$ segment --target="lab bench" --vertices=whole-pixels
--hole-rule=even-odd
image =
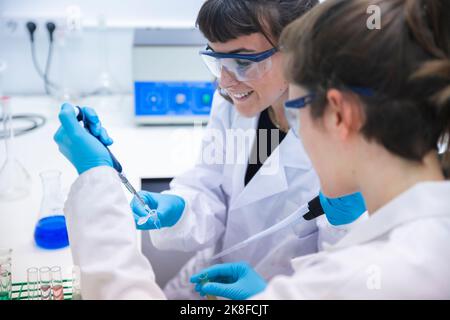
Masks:
[[[52,266],[61,266],[63,279],[71,278],[73,265],[70,247],[54,250],[45,250],[36,246],[33,235],[39,212],[42,195],[42,189],[39,173],[48,170],[59,170],[61,174],[63,191],[67,197],[71,185],[77,177],[77,172],[59,151],[53,137],[59,125],[58,114],[62,102],[46,96],[14,96],[9,100],[13,114],[35,113],[46,116],[47,122],[43,127],[14,139],[14,152],[31,177],[30,193],[24,198],[13,201],[0,200],[0,247],[12,248],[12,280],[16,283],[26,281],[26,270],[31,267]],[[196,161],[204,128],[197,126],[136,126],[133,115],[133,97],[129,95],[113,95],[111,96],[96,96],[84,99],[75,104],[93,107],[98,113],[102,123],[115,142],[110,149],[124,166],[124,171],[132,184],[140,189],[142,178],[172,177],[190,168]],[[6,153],[3,140],[0,140],[0,165],[4,163]],[[131,196],[127,194],[128,199],[131,200]],[[137,237],[142,236],[137,231]]]

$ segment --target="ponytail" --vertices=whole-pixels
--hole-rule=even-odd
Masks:
[[[426,52],[435,58],[424,63],[418,68],[411,78],[413,80],[425,80],[442,79],[443,83],[442,87],[432,94],[429,98],[430,105],[434,106],[437,110],[438,117],[442,120],[443,131],[440,140],[441,144],[441,148],[444,152],[441,156],[442,165],[447,177],[450,173],[450,1],[446,0],[406,0],[405,11],[406,20],[411,31],[416,41],[422,48]]]
[[[328,0],[297,21],[286,28],[282,36],[281,45],[286,53],[285,73],[289,81],[316,93],[316,100],[309,106],[313,119],[322,117],[326,108],[326,91],[331,88],[347,88],[353,86],[371,88],[375,93],[369,97],[361,97],[366,120],[360,131],[366,138],[377,142],[394,154],[409,160],[421,162],[427,153],[437,150],[439,145],[446,152],[441,154],[443,167],[450,172],[450,0]],[[376,3],[382,10],[381,30],[367,30],[367,7]]]

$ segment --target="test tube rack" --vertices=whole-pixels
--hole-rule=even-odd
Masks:
[[[17,283],[12,283],[12,291],[11,300],[28,300],[28,289],[27,282],[19,282]],[[64,300],[72,300],[72,279],[63,279]],[[41,291],[37,290],[35,291],[39,291],[36,298],[40,299],[41,297],[40,292]]]

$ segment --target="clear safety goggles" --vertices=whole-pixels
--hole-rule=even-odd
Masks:
[[[316,98],[316,94],[315,93],[311,93],[304,96],[297,98],[298,99],[289,100],[284,103],[285,107],[285,108],[292,109],[300,109],[304,108],[310,104]],[[354,93],[358,94],[363,96],[370,97],[374,95],[374,91],[372,89],[368,88],[352,86],[349,86],[348,89]]]
[[[223,69],[230,73],[239,81],[250,81],[259,79],[271,69],[272,65],[272,61],[271,57],[279,50],[275,47],[271,49],[257,54],[236,54],[218,53],[208,49],[200,52],[200,54],[209,70],[215,77],[220,78]]]

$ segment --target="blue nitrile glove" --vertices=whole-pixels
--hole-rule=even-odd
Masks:
[[[228,263],[215,265],[205,269],[201,272],[192,276],[190,280],[192,283],[196,283],[195,289],[202,296],[208,295],[225,297],[226,298],[236,300],[240,300],[247,299],[265,290],[267,284],[265,280],[257,273],[253,269],[250,265],[244,262],[237,263]],[[205,284],[201,284],[202,279],[205,275],[209,281]]]
[[[354,221],[362,215],[366,211],[366,207],[363,196],[360,192],[337,198],[326,198],[320,191],[320,201],[323,208],[326,216],[330,224],[337,226],[340,225],[348,224]]]
[[[139,191],[139,194],[146,204],[152,209],[156,209],[158,217],[162,227],[170,227],[176,224],[180,218],[185,208],[185,201],[179,196],[168,194],[163,194],[144,191]],[[152,219],[149,219],[145,224],[139,225],[137,223],[139,218],[147,215],[147,213],[135,196],[130,205],[132,209],[137,229],[144,230],[157,229]]]
[[[108,166],[113,167],[112,159],[102,142],[108,145],[112,144],[112,139],[108,137],[106,130],[102,128],[94,110],[89,108],[82,108],[82,111],[85,115],[88,121],[88,126],[90,133],[77,121],[74,107],[67,103],[64,103],[59,114],[59,118],[61,125],[55,134],[54,139],[58,146],[60,151],[75,167],[79,174],[81,174],[89,169],[99,166]],[[103,141],[101,142],[91,134],[93,134]]]

